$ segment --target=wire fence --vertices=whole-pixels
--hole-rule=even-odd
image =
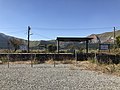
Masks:
[[[74,60],[78,61],[93,60],[97,60],[97,62],[107,64],[119,64],[120,62],[120,55],[114,55],[99,53],[94,54],[96,53],[73,53],[75,54],[69,53],[62,53],[64,54],[60,53],[50,53],[52,54],[48,53],[50,54],[45,53],[47,54],[33,53],[18,53],[20,54],[16,53],[10,53],[12,54],[7,53],[3,53],[1,54],[0,55],[0,59],[3,63],[7,63],[8,64],[8,68],[10,67],[10,63],[9,62],[24,61],[28,61],[32,62],[30,64],[32,68],[35,63],[37,64],[44,63],[45,63],[45,61],[51,60],[55,61],[59,61]],[[55,67],[55,62],[54,65]]]

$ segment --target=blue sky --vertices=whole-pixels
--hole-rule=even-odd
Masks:
[[[81,37],[90,35],[91,34],[96,33],[94,34],[112,31],[115,25],[116,29],[120,29],[120,0],[0,0],[0,32],[8,35],[15,36],[20,38],[27,39],[27,26],[31,26],[31,32],[32,34],[30,39],[33,40],[43,40],[54,39],[58,36],[77,36]]]

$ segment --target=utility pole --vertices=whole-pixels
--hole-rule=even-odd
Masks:
[[[114,26],[114,46],[115,44],[115,40],[116,36],[115,32],[116,28]]]
[[[114,51],[116,46],[115,44],[117,44],[115,42],[116,36],[115,32],[116,28],[114,26],[113,37],[113,41]]]
[[[29,25],[28,27],[28,54],[29,52],[29,48],[30,36],[30,31],[31,29]]]

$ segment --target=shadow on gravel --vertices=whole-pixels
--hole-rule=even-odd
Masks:
[[[54,67],[54,65],[48,64],[41,64],[33,65],[31,68],[31,65],[25,64],[16,64],[14,65],[9,65],[9,68],[8,67],[8,65],[0,65],[0,68],[4,68],[12,69],[19,69],[32,68],[47,68],[45,69],[50,68],[64,68],[65,69],[66,68],[70,68],[72,66],[70,65],[65,65],[67,64],[63,65],[65,64],[55,65],[56,66]]]
[[[69,66],[56,66],[54,67],[54,65],[50,66],[33,66],[33,68],[64,68],[69,68]]]

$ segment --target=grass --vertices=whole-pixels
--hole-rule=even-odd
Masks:
[[[1,57],[0,59],[1,63],[2,64],[6,63],[8,60],[9,59],[5,57]]]
[[[55,61],[56,64],[74,64],[75,62],[75,60],[65,60],[61,61]],[[44,63],[50,64],[54,64],[54,61],[53,60],[49,60]]]
[[[96,63],[92,60],[88,60],[90,61],[82,61],[77,64],[77,67],[81,67],[85,70],[97,71],[97,72],[109,74],[120,76],[120,64],[115,65],[117,64],[99,64],[98,62]]]
[[[82,61],[77,61],[77,64],[75,60],[68,60],[60,61],[48,60],[43,63],[51,64],[55,64],[53,63],[58,64],[71,64],[70,69],[71,70],[76,70],[76,68],[80,68],[79,67],[84,70],[86,70],[97,71],[97,72],[110,74],[120,76],[120,64],[102,64],[98,63],[94,58],[94,60]],[[10,62],[10,64],[31,64],[31,63],[30,59],[29,61],[20,61]],[[2,57],[1,56],[0,61],[2,61],[2,65],[3,64],[7,63],[7,58]],[[32,63],[35,64],[40,64],[40,62],[33,60]]]
[[[68,68],[71,70],[77,70],[77,68],[73,65],[72,65]]]

